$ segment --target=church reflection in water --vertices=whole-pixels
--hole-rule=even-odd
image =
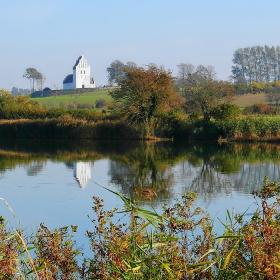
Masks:
[[[79,161],[79,162],[74,163],[74,176],[76,180],[81,188],[85,188],[91,178],[91,168],[93,164],[90,162]]]

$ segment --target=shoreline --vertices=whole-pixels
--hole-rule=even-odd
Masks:
[[[172,142],[215,142],[219,144],[230,143],[280,143],[280,117],[270,117],[256,116],[256,117],[219,121],[212,121],[206,122],[201,120],[178,122],[174,125],[167,124],[167,128],[159,125],[155,131],[155,136],[146,136],[144,132],[139,127],[133,126],[121,120],[108,120],[88,121],[74,118],[30,119],[0,119],[0,138],[4,140],[13,139],[18,139],[49,140],[56,141],[60,140],[75,141],[79,140],[94,141],[121,141]]]

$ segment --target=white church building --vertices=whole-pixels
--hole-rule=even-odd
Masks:
[[[90,66],[83,55],[81,55],[76,61],[75,65],[73,67],[73,74],[71,74],[67,75],[63,81],[63,90],[83,89],[83,88],[87,89],[88,88],[94,88],[96,87],[94,79],[91,76],[91,68]]]

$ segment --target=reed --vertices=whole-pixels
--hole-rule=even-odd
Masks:
[[[42,224],[33,238],[25,238],[21,231],[8,231],[3,218],[0,223],[0,279],[98,279],[102,280],[117,279],[139,280],[144,279],[238,279],[252,280],[280,279],[280,223],[279,219],[280,199],[280,183],[272,182],[265,178],[262,190],[254,194],[259,206],[249,218],[245,217],[246,212],[234,215],[227,211],[227,219],[223,222],[224,232],[221,236],[215,233],[209,215],[200,208],[195,206],[196,194],[188,193],[178,200],[170,207],[164,207],[160,213],[141,208],[137,202],[126,197],[119,193],[112,192],[123,201],[123,209],[104,210],[102,198],[93,197],[93,230],[87,232],[93,254],[80,263],[76,260],[81,253],[77,250],[73,237],[77,229],[77,226],[65,227],[51,231]],[[129,217],[124,221],[119,218],[115,224],[113,219],[125,213]]]
[[[67,115],[57,119],[35,120],[24,119],[14,120],[4,120],[0,121],[0,134],[2,138],[10,138],[14,139],[17,138],[40,139],[110,139],[108,140],[117,139],[139,139],[143,138],[138,130],[121,121],[109,121],[111,120],[94,122],[73,118]]]

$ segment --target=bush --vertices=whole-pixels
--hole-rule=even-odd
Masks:
[[[256,104],[246,108],[244,111],[244,113],[249,114],[275,114],[275,108],[268,104]]]
[[[225,120],[234,119],[238,117],[239,117],[241,112],[239,107],[235,105],[231,104],[223,104],[215,108],[214,109],[212,113],[213,118],[217,119],[218,120]]]
[[[196,197],[195,193],[188,193],[184,195],[171,206],[164,206],[159,213],[139,207],[138,203],[118,193],[114,192],[123,202],[123,209],[106,210],[102,199],[93,196],[93,217],[90,217],[93,225],[86,233],[92,254],[79,263],[77,258],[82,254],[76,248],[73,236],[77,230],[76,226],[66,227],[50,230],[42,224],[32,240],[27,240],[19,230],[11,231],[7,230],[6,225],[0,216],[0,279],[18,279],[18,274],[23,279],[96,279],[103,280],[116,279],[139,280],[144,279],[159,280],[176,279],[180,280],[187,279],[191,280],[200,279],[241,279],[248,280],[255,279],[266,280],[279,279],[280,275],[280,223],[279,219],[280,199],[280,183],[269,181],[266,177],[261,192],[253,194],[260,202],[257,209],[251,214],[245,212],[234,215],[227,211],[226,221],[222,223],[224,227],[223,234],[218,234],[214,231],[213,222],[205,211],[195,205]],[[123,221],[121,213],[128,213],[127,220]]]
[[[68,109],[61,108],[53,109],[47,109],[41,105],[31,99],[27,97],[20,96],[14,97],[8,94],[4,94],[1,96],[0,94],[0,119],[32,119],[30,120],[39,119],[55,119],[60,117],[64,115],[70,115],[74,118],[87,120],[91,121],[112,120],[117,118],[111,114],[109,115],[105,113],[97,112],[92,110],[92,105],[81,105],[73,103],[68,105]]]
[[[101,109],[105,107],[106,105],[106,101],[103,99],[98,99],[97,101],[96,99],[95,106],[95,107]]]

